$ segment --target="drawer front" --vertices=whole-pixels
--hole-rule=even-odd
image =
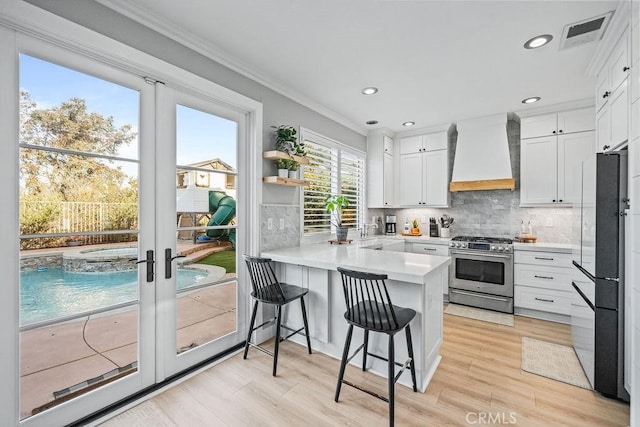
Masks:
[[[518,285],[524,285],[533,286],[541,288],[571,292],[571,282],[573,275],[573,270],[566,268],[520,264],[516,264],[514,268],[514,283]]]
[[[566,315],[570,315],[571,305],[571,298],[570,293],[566,292],[543,289],[525,286],[516,286],[514,288],[514,307],[531,309]]]
[[[572,254],[566,253],[539,252],[531,251],[521,251],[515,250],[514,261],[516,263],[558,267],[572,268]]]
[[[448,256],[449,254],[448,246],[444,245],[433,245],[429,244],[413,243],[412,252],[415,253],[419,253],[431,255]]]

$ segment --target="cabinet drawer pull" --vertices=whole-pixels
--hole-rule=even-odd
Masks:
[[[552,261],[554,260],[554,258],[548,257],[537,257],[536,255],[535,259],[539,260],[543,260]]]
[[[535,297],[535,300],[544,302],[548,302],[553,303],[554,301],[555,300],[541,298]]]
[[[430,251],[437,251],[437,249],[433,248],[423,248],[423,250]]]
[[[546,279],[551,280],[555,279],[554,278],[550,276],[546,276],[534,275],[535,278]]]

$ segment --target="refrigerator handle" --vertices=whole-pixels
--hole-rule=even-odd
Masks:
[[[578,293],[589,307],[594,311],[595,311],[595,307],[594,306],[591,302],[574,282],[572,282],[572,285],[573,287]]]
[[[594,283],[596,282],[596,278],[592,275],[585,269],[579,264],[574,260],[572,262],[575,267],[577,268]]]

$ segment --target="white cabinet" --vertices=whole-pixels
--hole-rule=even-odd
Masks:
[[[570,263],[571,255],[562,253],[527,251],[515,250],[514,270],[514,310],[516,314],[569,323],[570,315],[572,290],[571,283],[574,273]]]
[[[399,138],[400,150],[399,169],[398,173],[399,185],[398,204],[404,207],[408,206],[431,207],[448,207],[449,201],[448,183],[449,179],[448,138],[447,132],[439,132],[431,134]]]
[[[413,243],[405,242],[405,252],[411,252],[421,254],[443,256],[449,256],[449,250],[448,245],[424,243]],[[448,281],[443,284],[443,295],[448,295]]]
[[[602,67],[598,75],[596,93],[597,125],[597,131],[596,152],[602,152],[617,147],[628,140],[629,132],[629,94],[628,79],[630,62],[628,44],[628,31],[625,31],[611,53],[607,61]]]
[[[368,137],[367,142],[367,206],[370,208],[376,208],[391,207],[394,203],[393,184],[394,180],[393,167],[393,140],[388,136],[381,134],[373,134]]]
[[[527,206],[536,205],[569,205],[578,201],[579,193],[575,174],[577,165],[592,155],[595,138],[594,131],[555,136],[550,136],[521,140],[521,205]]]
[[[594,112],[592,107],[578,109],[521,118],[521,139],[525,139],[539,137],[595,130]]]
[[[558,205],[568,206],[576,201],[579,193],[574,175],[578,164],[593,155],[596,137],[594,130],[586,130],[595,128],[594,111],[593,107],[522,118],[521,161],[521,206]],[[547,135],[531,136],[544,131]],[[555,123],[555,130],[547,130]]]

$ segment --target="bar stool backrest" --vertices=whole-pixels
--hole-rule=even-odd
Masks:
[[[271,259],[267,258],[255,257],[242,255],[247,265],[254,294],[259,299],[276,301],[280,300],[284,300],[284,294],[271,265]]]
[[[386,329],[394,330],[399,328],[399,324],[388,293],[385,280],[389,277],[387,275],[375,274],[349,270],[339,267],[338,270],[342,276],[343,288],[347,310],[345,317],[350,321],[361,327],[381,330]]]

